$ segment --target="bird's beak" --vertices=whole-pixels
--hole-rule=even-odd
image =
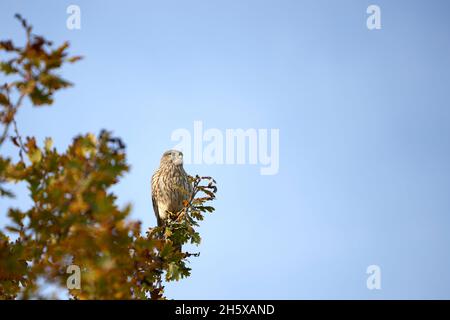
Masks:
[[[174,164],[177,165],[182,165],[183,163],[183,159],[182,155],[178,155],[174,160]]]

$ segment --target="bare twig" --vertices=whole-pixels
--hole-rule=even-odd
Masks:
[[[15,119],[14,117],[12,123],[13,121],[14,129],[19,145],[20,149],[19,155],[21,159],[22,162],[24,162],[23,153],[26,153],[26,150],[24,145],[23,142],[21,135],[19,133],[17,123]]]

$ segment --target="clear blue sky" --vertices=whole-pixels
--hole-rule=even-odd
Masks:
[[[450,93],[450,1],[374,1],[222,0],[121,1],[42,1],[0,0],[0,32],[1,38],[23,39],[22,31],[13,16],[18,11],[35,26],[35,31],[59,43],[69,39],[74,54],[83,54],[87,59],[64,69],[63,75],[76,84],[75,88],[58,93],[53,108],[21,109],[18,120],[23,133],[43,138],[53,136],[57,147],[63,150],[76,134],[111,129],[126,142],[132,169],[116,189],[122,203],[133,203],[133,218],[142,220],[146,228],[156,223],[151,206],[149,181],[163,151],[172,147],[171,134],[177,127],[192,130],[195,119],[203,121],[205,128],[280,128],[280,167],[278,175],[262,176],[255,165],[186,165],[187,172],[214,176],[219,185],[216,213],[206,218],[200,229],[203,238],[200,257],[192,259],[192,277],[166,286],[169,298],[315,299],[320,298],[362,299],[397,298],[450,298]],[[369,31],[366,27],[366,9],[371,3],[381,6],[382,30]],[[371,291],[366,288],[366,267],[372,264],[380,265],[382,273],[382,289]],[[81,6],[82,30],[68,30],[66,8],[70,3]],[[2,200],[0,226],[5,224],[6,201]],[[29,205],[22,195],[12,204],[25,208]],[[26,189],[19,187],[18,192],[26,195]]]

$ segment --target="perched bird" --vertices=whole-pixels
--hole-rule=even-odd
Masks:
[[[169,213],[176,213],[183,209],[183,200],[189,200],[192,190],[192,186],[189,180],[189,176],[185,171],[183,167],[183,156],[182,152],[175,150],[170,150],[163,153],[160,163],[160,165],[152,177],[151,184],[153,208],[157,220],[158,226],[163,226],[168,217]]]

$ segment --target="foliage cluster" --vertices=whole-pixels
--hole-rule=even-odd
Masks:
[[[141,222],[129,219],[130,206],[120,208],[116,203],[118,197],[110,190],[129,169],[126,159],[126,151],[124,142],[107,131],[75,137],[67,150],[61,153],[53,145],[51,137],[39,144],[34,137],[22,137],[19,132],[15,115],[28,99],[32,107],[39,107],[53,104],[55,92],[73,85],[57,73],[64,64],[78,62],[82,57],[68,55],[69,44],[65,43],[55,48],[51,42],[34,34],[32,28],[24,19],[17,15],[26,33],[26,42],[23,47],[17,46],[10,40],[0,41],[0,53],[5,59],[0,60],[0,71],[9,81],[0,87],[0,121],[2,128],[0,139],[0,148],[7,143],[13,143],[18,151],[16,160],[0,155],[0,197],[15,197],[7,186],[12,183],[25,183],[33,204],[27,211],[9,207],[7,214],[9,223],[0,233],[0,299],[31,298],[46,298],[39,295],[42,281],[66,288],[68,265],[78,265],[81,270],[81,289],[67,289],[72,299],[165,299],[162,280],[171,281],[189,276],[191,270],[187,265],[190,256],[197,255],[177,250],[182,245],[188,243],[199,244],[201,240],[196,228],[206,212],[213,212],[214,208],[205,204],[215,198],[216,188],[214,179],[207,177],[192,177],[193,193],[181,212],[175,213],[164,227],[150,228],[144,236],[141,231]]]

